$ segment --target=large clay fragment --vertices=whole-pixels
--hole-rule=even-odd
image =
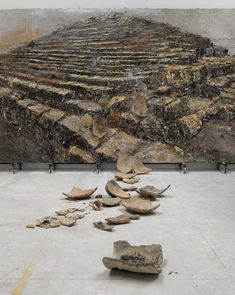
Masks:
[[[113,230],[113,226],[111,226],[103,222],[99,221],[100,222],[93,222],[93,224],[96,228],[106,231],[111,231]]]
[[[99,117],[93,120],[93,125],[92,132],[93,130],[93,135],[98,136],[96,137],[101,138],[105,136],[107,132],[107,130],[105,122],[103,118]]]
[[[117,168],[119,172],[127,174],[128,173],[132,171],[133,164],[135,159],[134,157],[127,154],[121,154],[118,156],[117,163]]]
[[[60,223],[65,226],[69,227],[73,226],[76,222],[76,218],[74,217],[66,217],[68,216],[64,217],[60,219]]]
[[[171,187],[170,186],[169,184],[166,188],[162,189],[157,189],[156,187],[152,186],[146,186],[139,189],[138,192],[144,197],[155,198],[159,198],[163,196],[162,194]]]
[[[120,205],[121,199],[117,197],[114,198],[110,197],[103,197],[99,198],[100,201],[104,207],[111,207]]]
[[[62,193],[68,198],[72,200],[76,200],[88,198],[97,190],[97,187],[93,189],[82,190],[81,188],[77,187],[73,187],[71,191],[68,193]]]
[[[160,204],[154,205],[153,205],[151,201],[147,199],[143,199],[137,196],[135,196],[127,200],[124,200],[122,201],[122,205],[129,210],[138,213],[149,213],[158,208],[159,206],[160,208]]]
[[[131,221],[130,217],[126,214],[121,214],[121,215],[114,217],[109,217],[105,219],[109,224],[122,224],[129,223]]]
[[[44,228],[45,229],[58,227],[60,226],[60,222],[59,221],[55,219],[50,217],[51,216],[48,216],[41,218],[37,220],[35,225],[38,227]]]
[[[142,160],[138,158],[135,158],[135,160],[133,164],[133,172],[135,172],[137,174],[145,174],[151,171],[152,171],[152,169],[147,167],[144,165]]]
[[[124,270],[132,272],[141,273],[160,274],[163,261],[163,257],[162,248],[160,244],[145,245],[137,246],[132,246],[126,241],[118,241],[113,243],[113,257],[104,257],[102,261],[107,269],[115,269]]]
[[[108,194],[109,194],[113,197],[118,197],[122,199],[126,199],[130,198],[130,195],[123,190],[114,180],[109,180],[111,181],[108,181],[105,187],[106,190]]]

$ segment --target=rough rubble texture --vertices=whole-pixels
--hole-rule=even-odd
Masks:
[[[113,13],[90,18],[58,30],[47,36],[41,37],[0,57],[0,121],[9,128],[9,142],[1,142],[1,161],[24,160],[25,150],[34,151],[30,160],[35,161],[73,162],[94,163],[98,161],[116,161],[118,150],[145,158],[145,162],[170,162],[195,161],[218,162],[224,160],[228,162],[235,162],[235,56],[228,55],[227,50],[213,45],[209,39],[182,31],[169,25],[119,13]],[[4,146],[18,146],[10,149],[15,152],[10,159],[6,149],[4,154]]]

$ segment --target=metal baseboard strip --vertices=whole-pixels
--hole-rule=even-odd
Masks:
[[[103,171],[116,171],[116,163],[87,164],[62,163],[0,163],[0,171],[49,171],[50,173],[54,171],[94,171],[98,172]],[[158,163],[154,164],[150,163],[145,163],[146,166],[153,169],[153,171],[177,171],[185,169],[185,171],[214,171],[218,170],[227,172],[228,171],[235,171],[235,163]]]

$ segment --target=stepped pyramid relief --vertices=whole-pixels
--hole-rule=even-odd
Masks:
[[[115,161],[119,151],[125,152],[142,157],[148,163],[193,162],[235,162],[235,56],[230,55],[227,49],[216,46],[207,38],[183,31],[166,23],[162,23],[122,13],[113,13],[94,16],[57,30],[49,35],[40,37],[25,45],[19,46],[0,56],[0,118],[12,133],[12,141],[18,154],[14,155],[20,161],[24,154],[24,142],[30,142],[33,151],[40,149],[41,153],[36,155],[32,160],[40,161],[95,163],[99,161]],[[24,137],[22,144],[14,143],[14,134]],[[9,160],[0,155],[2,162]]]

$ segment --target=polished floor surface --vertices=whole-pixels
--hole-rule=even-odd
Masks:
[[[138,186],[147,185],[154,185],[160,188],[164,187],[170,183],[171,187],[164,198],[160,199],[160,207],[155,214],[143,216],[138,220],[125,225],[116,226],[114,232],[104,232],[93,227],[93,221],[100,221],[109,216],[115,216],[125,211],[122,207],[104,209],[100,211],[93,211],[84,218],[79,220],[75,226],[70,228],[62,227],[55,229],[26,229],[25,225],[36,221],[39,217],[52,214],[56,210],[68,207],[76,207],[83,208],[90,200],[72,203],[64,199],[62,192],[70,190],[72,186],[77,185],[83,188],[98,186],[97,194],[105,192],[105,183],[114,176],[114,172],[103,172],[99,174],[92,172],[56,172],[50,175],[45,172],[21,172],[14,175],[7,172],[0,172],[0,295],[88,295],[123,294],[192,295],[197,294],[230,295],[235,294],[235,172],[231,172],[226,175],[219,172],[192,172],[185,175],[178,172],[153,172],[142,176]],[[118,240],[127,240],[133,244],[145,244],[158,243],[162,244],[164,256],[164,263],[162,272],[159,277],[106,270],[102,263],[102,257],[112,255],[112,243]]]

